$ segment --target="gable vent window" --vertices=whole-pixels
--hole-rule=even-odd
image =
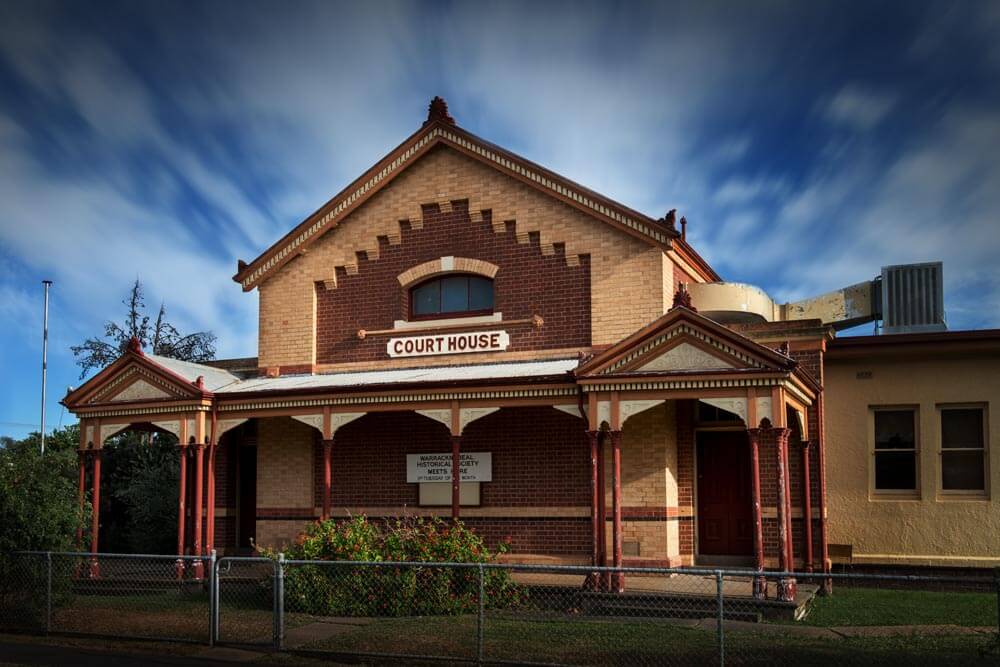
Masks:
[[[448,275],[425,281],[410,290],[410,320],[486,315],[493,314],[494,300],[493,281],[484,277],[473,275]]]

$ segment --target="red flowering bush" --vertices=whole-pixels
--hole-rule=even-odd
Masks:
[[[479,567],[439,566],[434,563],[488,564],[507,549],[502,545],[495,553],[489,550],[480,537],[460,523],[433,518],[411,518],[374,522],[362,516],[345,521],[330,520],[313,524],[284,554],[287,560],[332,561],[328,564],[297,564],[286,567],[285,602],[287,610],[322,615],[351,616],[396,616],[473,613],[479,602]],[[483,568],[483,604],[490,608],[508,607],[518,602],[523,595],[506,570]],[[405,565],[356,565],[358,561],[409,563]],[[276,557],[274,551],[261,549],[267,556]]]

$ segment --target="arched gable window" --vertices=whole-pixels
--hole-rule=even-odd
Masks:
[[[494,305],[493,280],[482,276],[465,274],[451,274],[433,278],[414,286],[410,291],[410,320],[451,317],[459,317],[492,314]]]

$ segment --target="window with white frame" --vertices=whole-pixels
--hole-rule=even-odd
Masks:
[[[945,491],[968,492],[984,492],[986,488],[986,441],[985,432],[986,424],[984,407],[976,406],[949,406],[940,408],[941,436],[941,489]]]
[[[917,411],[913,408],[879,408],[874,411],[874,487],[876,492],[916,492],[918,488],[917,483]]]

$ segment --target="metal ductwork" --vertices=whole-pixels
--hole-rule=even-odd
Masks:
[[[943,302],[943,271],[941,262],[916,264],[885,266],[880,277],[796,302],[777,305],[760,287],[738,283],[694,283],[687,286],[693,301],[701,313],[722,323],[743,323],[817,319],[837,330],[841,330],[883,319],[883,333],[902,333],[940,331],[946,330]]]

